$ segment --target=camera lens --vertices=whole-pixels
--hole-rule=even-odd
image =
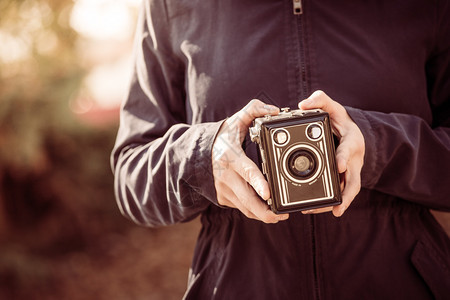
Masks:
[[[315,172],[317,164],[313,154],[306,150],[299,150],[292,153],[288,159],[288,169],[291,174],[296,177],[305,178],[309,177]]]

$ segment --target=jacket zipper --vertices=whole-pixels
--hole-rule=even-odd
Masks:
[[[301,96],[306,97],[308,92],[307,76],[306,71],[306,60],[304,34],[303,19],[299,16],[303,14],[303,9],[302,0],[293,0],[293,14],[297,16],[297,30],[299,46],[299,52],[300,58],[299,65],[301,92],[300,90]],[[317,251],[315,215],[312,215],[310,219],[311,231],[311,248],[312,254],[313,276],[313,281],[314,287],[313,291],[314,295],[314,299],[321,299],[320,293],[318,273]]]
[[[297,43],[299,59],[298,62],[298,71],[299,85],[296,97],[303,99],[307,97],[309,92],[307,78],[306,54],[305,35],[304,22],[302,14],[303,14],[303,7],[302,0],[293,0],[294,15],[296,15],[296,19],[297,27],[296,29],[297,33]]]
[[[311,244],[313,269],[314,293],[314,299],[321,299],[319,286],[318,273],[317,252],[316,237],[315,220],[315,216],[311,214]]]
[[[303,13],[302,8],[302,0],[293,0],[293,11],[294,15],[299,15]]]

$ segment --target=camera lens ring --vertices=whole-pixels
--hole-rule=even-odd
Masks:
[[[281,162],[282,166],[283,174],[289,181],[302,184],[310,182],[314,180],[322,173],[323,169],[323,162],[318,150],[314,147],[310,145],[304,144],[295,144],[288,149],[284,154]],[[298,158],[302,161],[297,161],[298,165],[297,168],[299,172],[295,172],[296,167],[292,168]]]

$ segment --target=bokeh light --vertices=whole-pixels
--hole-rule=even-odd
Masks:
[[[131,40],[133,36],[138,8],[140,4],[139,0],[79,0],[75,2],[70,19],[70,25],[80,34],[79,49],[83,53],[84,63],[89,67],[90,71],[83,81],[82,92],[71,103],[71,107],[75,113],[86,113],[93,109],[111,109],[118,106],[126,91],[130,72],[131,60]]]

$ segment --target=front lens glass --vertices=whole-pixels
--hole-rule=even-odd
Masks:
[[[305,178],[309,177],[315,172],[317,164],[313,154],[306,150],[299,150],[293,152],[288,159],[288,169],[291,174],[296,177]]]
[[[296,171],[301,172],[307,172],[311,165],[311,161],[305,156],[299,156],[294,160],[294,164],[293,166]]]

